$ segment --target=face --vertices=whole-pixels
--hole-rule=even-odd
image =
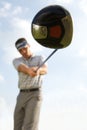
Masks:
[[[32,55],[31,50],[30,52],[30,47],[31,46],[27,45],[26,46],[20,49],[19,51],[22,56],[27,59]]]

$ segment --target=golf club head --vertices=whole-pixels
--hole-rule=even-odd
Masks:
[[[31,28],[32,35],[35,40],[41,45],[45,47],[57,49],[57,48],[59,49],[64,48],[70,45],[72,39],[73,31],[73,24],[71,16],[69,12],[70,11],[67,11],[64,7],[57,5],[50,5],[52,6],[48,6],[40,10],[35,16],[32,21]]]

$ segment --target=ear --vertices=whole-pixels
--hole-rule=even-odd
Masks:
[[[31,48],[30,44],[27,44],[29,48],[30,46]]]

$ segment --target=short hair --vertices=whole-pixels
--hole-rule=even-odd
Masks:
[[[20,38],[15,42],[15,46],[16,46],[20,43],[26,41],[26,42],[28,41],[24,38]]]

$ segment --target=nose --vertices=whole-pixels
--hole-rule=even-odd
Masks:
[[[20,50],[21,54],[25,54],[26,52],[27,51],[23,48]]]
[[[26,51],[25,50],[21,50],[23,51],[21,52],[25,54]]]

